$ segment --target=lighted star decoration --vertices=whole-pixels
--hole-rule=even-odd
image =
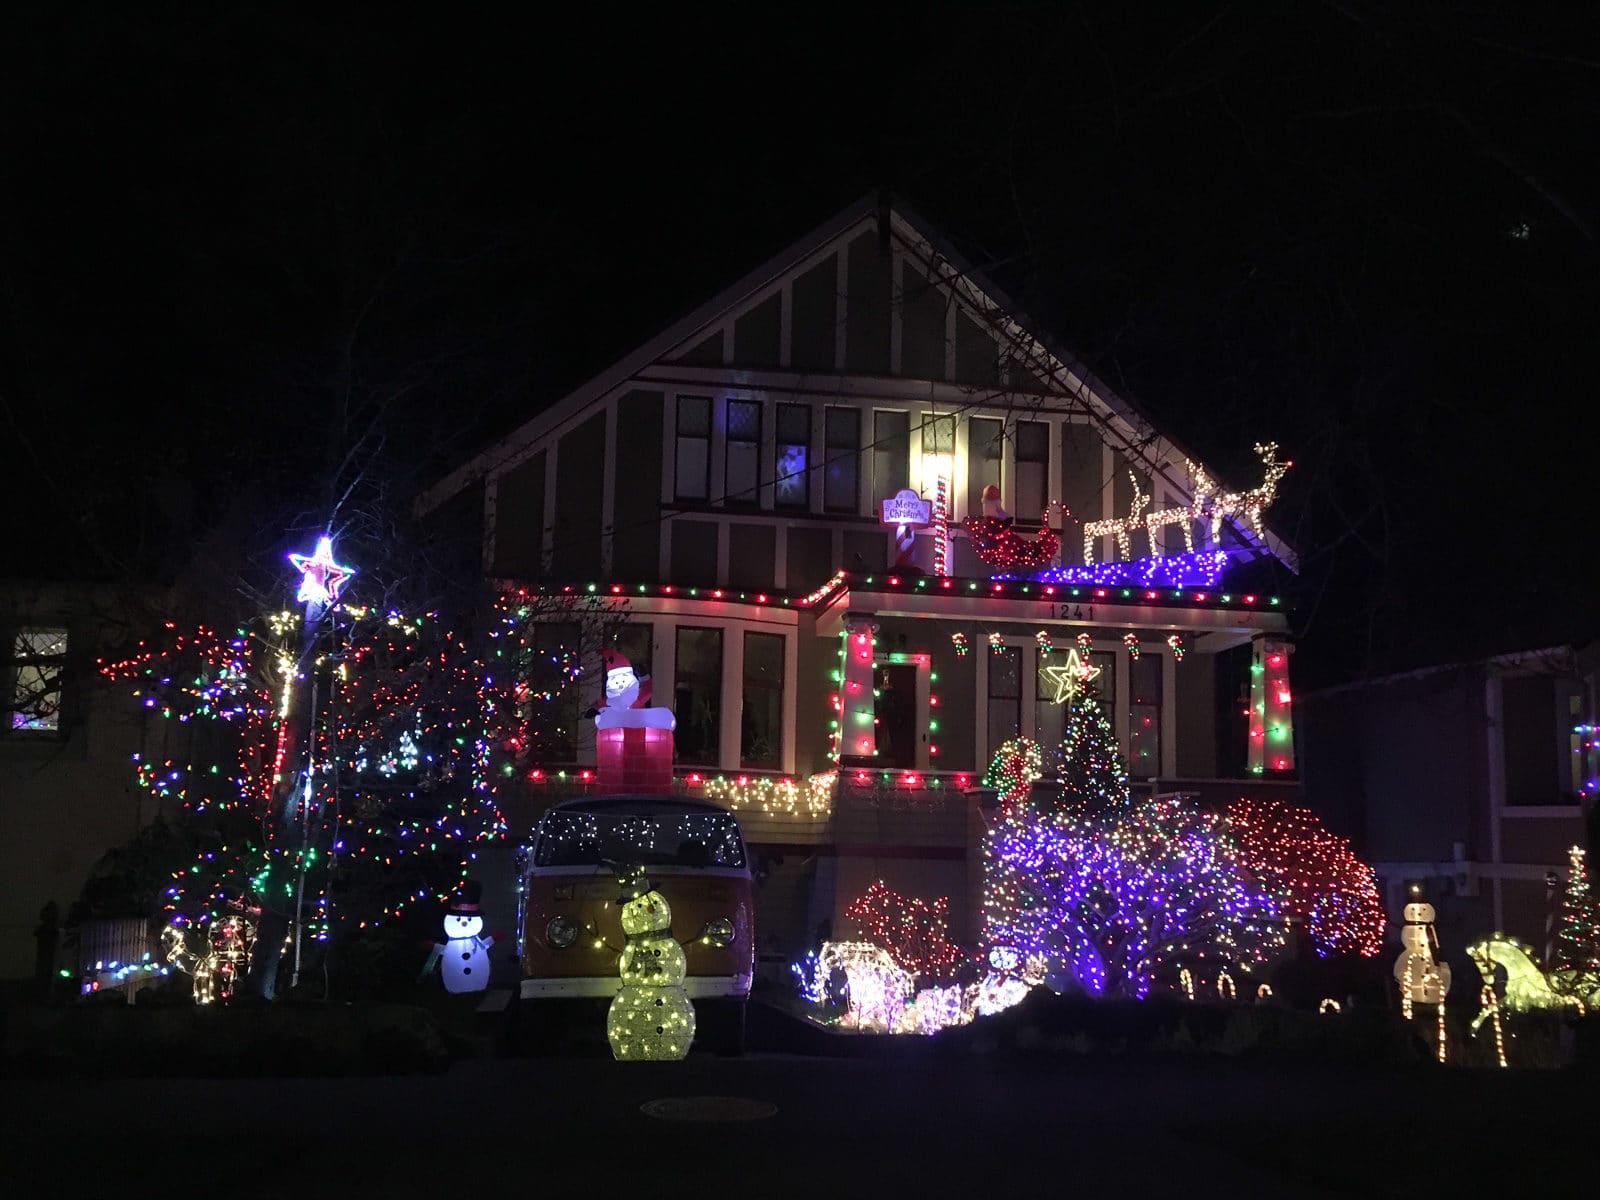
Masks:
[[[332,537],[324,535],[318,540],[314,554],[310,556],[293,553],[288,554],[289,561],[303,574],[297,598],[301,602],[327,605],[336,601],[345,583],[355,573],[354,569],[337,563],[332,556]]]
[[[1055,689],[1051,701],[1058,704],[1076,695],[1101,673],[1101,668],[1090,665],[1086,658],[1080,658],[1077,648],[1069,649],[1065,665],[1041,667],[1039,674],[1042,680]]]

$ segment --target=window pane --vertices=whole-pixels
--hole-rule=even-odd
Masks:
[[[676,455],[676,496],[682,499],[706,500],[709,496],[709,442],[704,439],[680,436],[677,440]]]
[[[53,732],[59,730],[64,657],[67,649],[67,631],[63,629],[33,628],[21,630],[16,634],[12,649],[14,664],[11,675],[10,723],[11,729]]]
[[[1003,424],[997,420],[974,418],[969,424],[968,509],[969,515],[982,515],[981,499],[984,488],[989,485],[1003,487],[1001,475],[1003,439]]]
[[[807,471],[808,450],[805,443],[791,444],[779,443],[776,449],[775,481],[775,503],[779,506],[809,508],[809,477]]]
[[[1130,752],[1129,773],[1132,778],[1147,779],[1160,773],[1160,708],[1152,705],[1132,704],[1130,708]]]
[[[761,430],[761,406],[758,402],[730,400],[727,405],[727,436],[730,440],[751,441],[759,442]]]
[[[1130,703],[1160,707],[1162,694],[1163,655],[1146,653],[1129,662],[1130,686]]]
[[[1005,740],[1020,736],[1021,695],[1020,676],[1022,657],[1021,647],[1005,646],[998,652],[988,650],[988,744],[982,765],[987,765],[994,753]]]
[[[680,396],[678,400],[677,413],[677,434],[709,438],[711,423],[711,402],[709,398]]]
[[[1041,750],[1045,779],[1054,779],[1060,756],[1060,743],[1065,731],[1066,705],[1054,702],[1054,685],[1039,673],[1048,666],[1060,665],[1064,660],[1063,652],[1057,651],[1048,655],[1035,648],[1034,652],[1036,673],[1034,738]]]
[[[856,455],[833,451],[838,457],[830,458],[825,469],[824,506],[828,511],[843,512],[855,512],[858,507],[858,464]]]
[[[1019,461],[1016,465],[1015,486],[1015,503],[1016,511],[1013,515],[1020,521],[1031,523],[1038,522],[1047,502],[1046,464]]]
[[[626,658],[638,677],[643,678],[651,674],[653,654],[653,631],[650,624],[643,622],[630,622],[619,627],[612,636],[612,644],[616,651]],[[659,699],[651,702],[659,704]]]
[[[735,505],[755,505],[759,498],[757,483],[758,444],[751,442],[728,442],[724,496],[727,503]]]
[[[955,418],[929,415],[924,418],[922,426],[922,453],[927,454],[952,454],[954,449],[954,440]]]
[[[860,414],[858,410],[847,408],[831,407],[826,410],[825,419],[826,445],[830,448],[859,448]]]
[[[909,413],[877,412],[874,418],[874,488],[877,498],[888,498],[909,487]]]
[[[810,440],[810,426],[811,412],[808,406],[792,404],[779,404],[777,408],[776,429],[778,441],[791,444],[808,444]]]
[[[746,633],[744,644],[743,708],[741,726],[741,764],[748,767],[779,768],[782,761],[782,721],[784,640],[781,635]]]
[[[1016,429],[1016,460],[1021,461],[1048,463],[1048,424],[1041,422],[1024,422],[1018,422]]]
[[[720,706],[722,663],[722,635],[719,629],[681,628],[676,631],[676,674],[673,706],[676,718],[676,757],[681,764],[718,766],[720,745]]]

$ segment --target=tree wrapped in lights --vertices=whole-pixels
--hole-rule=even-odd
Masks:
[[[1600,901],[1593,892],[1583,848],[1575,845],[1569,851],[1569,872],[1561,895],[1551,980],[1558,990],[1569,995],[1588,995],[1600,990]]]
[[[1227,825],[1248,868],[1264,887],[1282,900],[1284,916],[1304,922],[1320,957],[1353,953],[1371,958],[1382,949],[1385,917],[1374,871],[1354,855],[1347,839],[1328,832],[1312,810],[1275,801],[1240,799],[1228,808]]]
[[[135,757],[135,776],[183,831],[194,852],[172,862],[160,905],[165,921],[203,943],[217,923],[242,912],[279,914],[273,946],[282,941],[286,913],[301,950],[327,958],[336,929],[354,934],[387,925],[416,904],[442,902],[462,883],[482,844],[505,835],[496,792],[539,754],[539,718],[559,702],[576,710],[576,662],[583,644],[594,650],[617,619],[608,602],[505,595],[485,618],[455,630],[438,618],[344,604],[331,605],[308,637],[299,612],[279,612],[243,623],[226,636],[206,626],[185,633],[173,623],[120,659],[99,664],[104,678],[127,689],[145,712],[186,728],[187,748],[159,761]],[[535,626],[555,620],[576,631],[572,653],[561,652],[554,683],[535,691],[531,657],[550,653]],[[304,731],[290,736],[297,704]]]
[[[1059,802],[1031,798],[1004,806],[984,839],[984,945],[1007,948],[1025,960],[1042,959],[1053,980],[1097,995],[1143,998],[1158,989],[1175,987],[1180,969],[1214,974],[1226,969],[1246,976],[1280,952],[1284,943],[1278,904],[1255,885],[1221,818],[1175,800],[1133,802],[1125,768],[1115,753],[1115,739],[1092,691],[1077,695],[1063,741]]]
[[[1098,696],[1089,683],[1093,676],[1087,677],[1073,698],[1063,736],[1057,776],[1063,809],[1078,817],[1108,817],[1131,807],[1131,791],[1126,766],[1118,754],[1115,734],[1100,705]]]
[[[948,977],[967,957],[966,952],[947,938],[949,897],[941,896],[930,902],[900,894],[880,881],[876,881],[847,907],[844,915],[859,924],[868,940],[886,951],[895,964],[911,976]]]

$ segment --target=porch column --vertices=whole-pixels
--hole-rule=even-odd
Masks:
[[[874,663],[876,636],[879,627],[871,613],[851,611],[844,616],[845,646],[839,693],[840,763],[844,766],[873,766],[876,754],[874,683]]]
[[[1258,635],[1252,641],[1251,687],[1251,717],[1249,755],[1249,768],[1252,774],[1285,773],[1296,770],[1292,720],[1289,658],[1293,651],[1293,644],[1283,638]]]

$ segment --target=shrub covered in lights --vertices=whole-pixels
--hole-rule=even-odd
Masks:
[[[1024,960],[1043,960],[1049,983],[1098,995],[1140,998],[1176,987],[1180,970],[1211,980],[1227,969],[1247,983],[1251,973],[1281,952],[1284,941],[1278,904],[1255,885],[1221,818],[1174,800],[1135,802],[1109,726],[1092,691],[1084,690],[1073,703],[1063,741],[1059,801],[1036,800],[1017,792],[1018,802],[1005,804],[984,840],[984,943],[1008,948]]]
[[[1373,870],[1354,855],[1348,840],[1328,832],[1312,810],[1275,801],[1241,799],[1229,806],[1227,824],[1247,866],[1260,883],[1283,901],[1283,915],[1303,921],[1320,956],[1355,953],[1371,958],[1382,948],[1386,919]]]
[[[941,896],[929,902],[917,897],[905,896],[888,887],[881,880],[875,882],[846,908],[845,916],[858,924],[869,941],[885,950],[895,964],[910,975],[946,978],[967,958],[967,954],[947,937],[949,897]]]

